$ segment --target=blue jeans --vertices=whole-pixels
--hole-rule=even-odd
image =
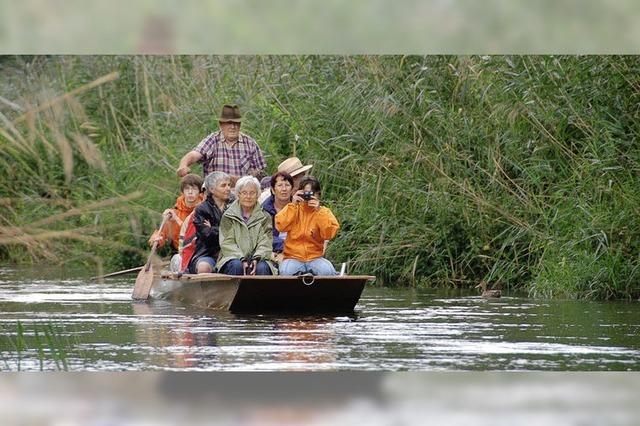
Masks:
[[[279,271],[281,275],[294,275],[298,273],[310,273],[314,275],[328,276],[337,275],[336,271],[331,262],[324,258],[320,257],[311,261],[304,262],[293,259],[285,259],[280,266]]]
[[[202,262],[210,265],[212,269],[212,271],[215,271],[216,260],[213,258],[209,256],[201,256],[194,260],[196,261],[191,263],[191,267],[189,271],[190,273],[195,274],[197,273],[197,265]]]
[[[244,275],[244,271],[242,261],[238,259],[234,259],[224,264],[220,272],[223,274],[232,275]],[[273,275],[269,266],[265,261],[262,260],[257,263],[256,270],[256,275]]]

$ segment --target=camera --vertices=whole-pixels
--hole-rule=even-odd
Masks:
[[[301,194],[301,198],[307,201],[311,200],[314,195],[314,192],[312,191],[304,191],[302,195]]]

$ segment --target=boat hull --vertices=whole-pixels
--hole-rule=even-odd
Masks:
[[[366,283],[376,278],[372,276],[235,276],[219,274],[178,275],[165,273],[156,277],[151,292],[151,298],[169,300],[208,309],[221,309],[233,312],[255,313],[272,312],[353,312]]]

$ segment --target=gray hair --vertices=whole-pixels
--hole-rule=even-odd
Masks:
[[[256,177],[250,176],[243,176],[236,182],[235,191],[238,195],[243,188],[249,185],[253,185],[255,189],[258,196],[261,194],[261,190],[260,183]]]
[[[220,181],[225,180],[230,180],[230,176],[226,173],[219,171],[214,171],[207,175],[204,180],[203,186],[206,192],[209,192],[210,188],[214,188],[218,185]]]

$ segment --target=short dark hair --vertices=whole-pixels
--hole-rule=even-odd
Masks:
[[[193,186],[195,187],[200,191],[201,191],[203,182],[203,178],[198,175],[194,174],[187,174],[181,179],[180,184],[180,192],[183,192],[185,188],[189,186]]]
[[[300,181],[298,190],[303,190],[305,186],[309,184],[311,185],[311,190],[315,193],[321,193],[321,186],[319,180],[312,176],[306,176]]]
[[[290,184],[293,188],[293,179],[288,173],[281,171],[279,171],[272,176],[270,182],[270,187],[274,189],[277,182],[278,177],[280,177],[290,183]]]
[[[264,190],[270,187],[271,177],[272,176],[265,176],[267,177],[263,177],[260,181],[261,190],[265,191]]]

